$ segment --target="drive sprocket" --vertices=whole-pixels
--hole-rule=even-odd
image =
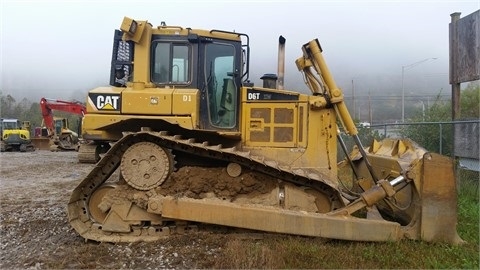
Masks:
[[[120,167],[122,175],[126,182],[135,189],[146,191],[161,185],[168,177],[173,170],[173,158],[171,153],[154,143],[150,142],[138,142],[128,148],[123,155]]]

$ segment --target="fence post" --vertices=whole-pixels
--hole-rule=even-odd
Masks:
[[[439,134],[440,132],[439,136],[440,134],[439,139],[440,137],[439,141],[439,145],[440,149],[439,148],[439,153],[442,154],[442,147],[443,149],[442,142],[443,136],[442,125],[443,124],[439,123]]]

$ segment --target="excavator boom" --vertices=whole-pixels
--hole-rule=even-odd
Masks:
[[[66,112],[83,117],[86,113],[86,106],[78,102],[73,102],[54,99],[41,98],[40,104],[43,120],[43,127],[39,129],[43,129],[47,132],[42,132],[32,139],[32,143],[39,149],[49,149],[53,151],[66,150],[77,150],[78,146],[78,134],[68,128],[68,123],[66,118],[60,118],[54,117],[54,111]]]
[[[73,102],[65,101],[54,99],[41,98],[40,105],[45,126],[46,126],[49,131],[49,134],[54,134],[55,132],[54,114],[53,113],[54,110],[65,112],[82,116],[83,117],[86,112],[86,107],[82,104],[78,102]]]

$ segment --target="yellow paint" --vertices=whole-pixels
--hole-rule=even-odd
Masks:
[[[134,91],[136,90],[123,91],[121,99],[122,103],[122,114],[129,114],[152,115],[172,115],[172,99],[173,89],[163,89],[147,88],[149,89]]]

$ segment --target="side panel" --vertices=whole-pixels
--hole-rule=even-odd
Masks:
[[[242,142],[245,150],[249,150],[253,154],[263,155],[266,159],[280,162],[295,168],[310,169],[325,176],[325,178],[335,181],[337,157],[336,152],[336,119],[333,109],[314,107],[315,100],[309,96],[290,91],[262,88],[242,88],[241,117]]]
[[[119,140],[122,136],[122,132],[127,131],[139,131],[141,127],[147,126],[159,131],[163,129],[166,123],[179,126],[179,127],[192,130],[198,121],[189,116],[153,116],[131,115],[108,115],[102,114],[92,115],[87,114],[83,119],[82,130],[82,135],[84,139],[91,140],[97,140],[114,141]]]
[[[267,103],[248,103],[244,105],[246,125],[245,126],[245,146],[296,147],[298,146],[298,107],[296,103]]]
[[[172,104],[172,115],[190,115],[194,116],[198,114],[200,99],[199,91],[195,89],[177,89],[173,91]]]
[[[245,146],[293,148],[294,147],[306,147],[306,131],[305,129],[307,125],[306,102],[299,102],[299,94],[283,93],[259,89],[244,89],[242,93],[242,110],[243,128],[244,144]]]
[[[173,89],[148,89],[144,90],[123,91],[122,96],[122,114],[129,114],[152,115],[170,115],[172,112],[172,99]]]
[[[178,126],[187,129],[198,129],[199,125],[199,118],[200,96],[199,91],[195,89],[153,88],[148,88],[140,90],[134,90],[130,88],[121,89],[104,87],[96,89],[89,93],[87,104],[87,114],[83,117],[82,128],[82,134],[85,139],[114,141],[120,139],[122,131],[136,131],[145,126],[153,128],[155,130],[162,130],[166,123]]]

